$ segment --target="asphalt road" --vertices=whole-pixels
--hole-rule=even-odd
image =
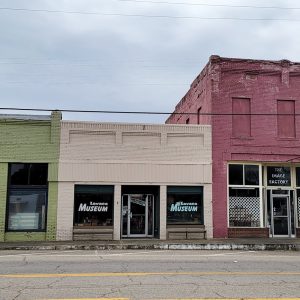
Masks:
[[[198,251],[192,250],[186,251],[180,250],[176,251],[166,250],[150,251],[129,251],[30,251],[26,252],[18,251],[0,251],[0,299],[6,300],[15,299],[135,299],[179,299],[224,298],[295,298],[300,297],[300,252],[294,252]]]

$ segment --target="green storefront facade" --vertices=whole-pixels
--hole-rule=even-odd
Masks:
[[[50,241],[56,239],[57,203],[58,189],[58,165],[59,153],[61,113],[58,111],[53,111],[50,116],[3,115],[0,115],[0,242],[7,241]]]

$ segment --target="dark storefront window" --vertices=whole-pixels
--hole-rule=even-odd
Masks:
[[[48,164],[19,164],[10,164],[9,169],[8,203],[8,212],[7,231],[45,231],[46,227],[47,205],[47,197],[48,189],[47,185],[48,169]]]
[[[178,224],[197,224],[204,225],[203,214],[203,187],[183,187],[176,186],[172,187],[168,187],[167,192],[167,225]]]
[[[76,185],[75,188],[74,218],[74,226],[113,226],[113,210],[114,188],[113,186],[84,185]]]

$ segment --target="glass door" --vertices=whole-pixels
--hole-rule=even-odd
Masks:
[[[287,195],[272,195],[271,200],[271,220],[272,230],[273,236],[291,236],[291,216],[290,201],[290,197]]]
[[[122,237],[153,237],[154,233],[154,196],[145,194],[130,194],[122,196]]]

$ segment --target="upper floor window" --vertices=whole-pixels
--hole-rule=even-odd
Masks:
[[[277,103],[277,127],[278,137],[283,137],[292,138],[296,136],[295,127],[295,101],[285,100],[278,100]]]
[[[251,135],[251,119],[250,112],[251,114],[250,107],[250,99],[246,98],[233,98],[232,101],[232,136],[237,138],[246,137],[250,137]]]

